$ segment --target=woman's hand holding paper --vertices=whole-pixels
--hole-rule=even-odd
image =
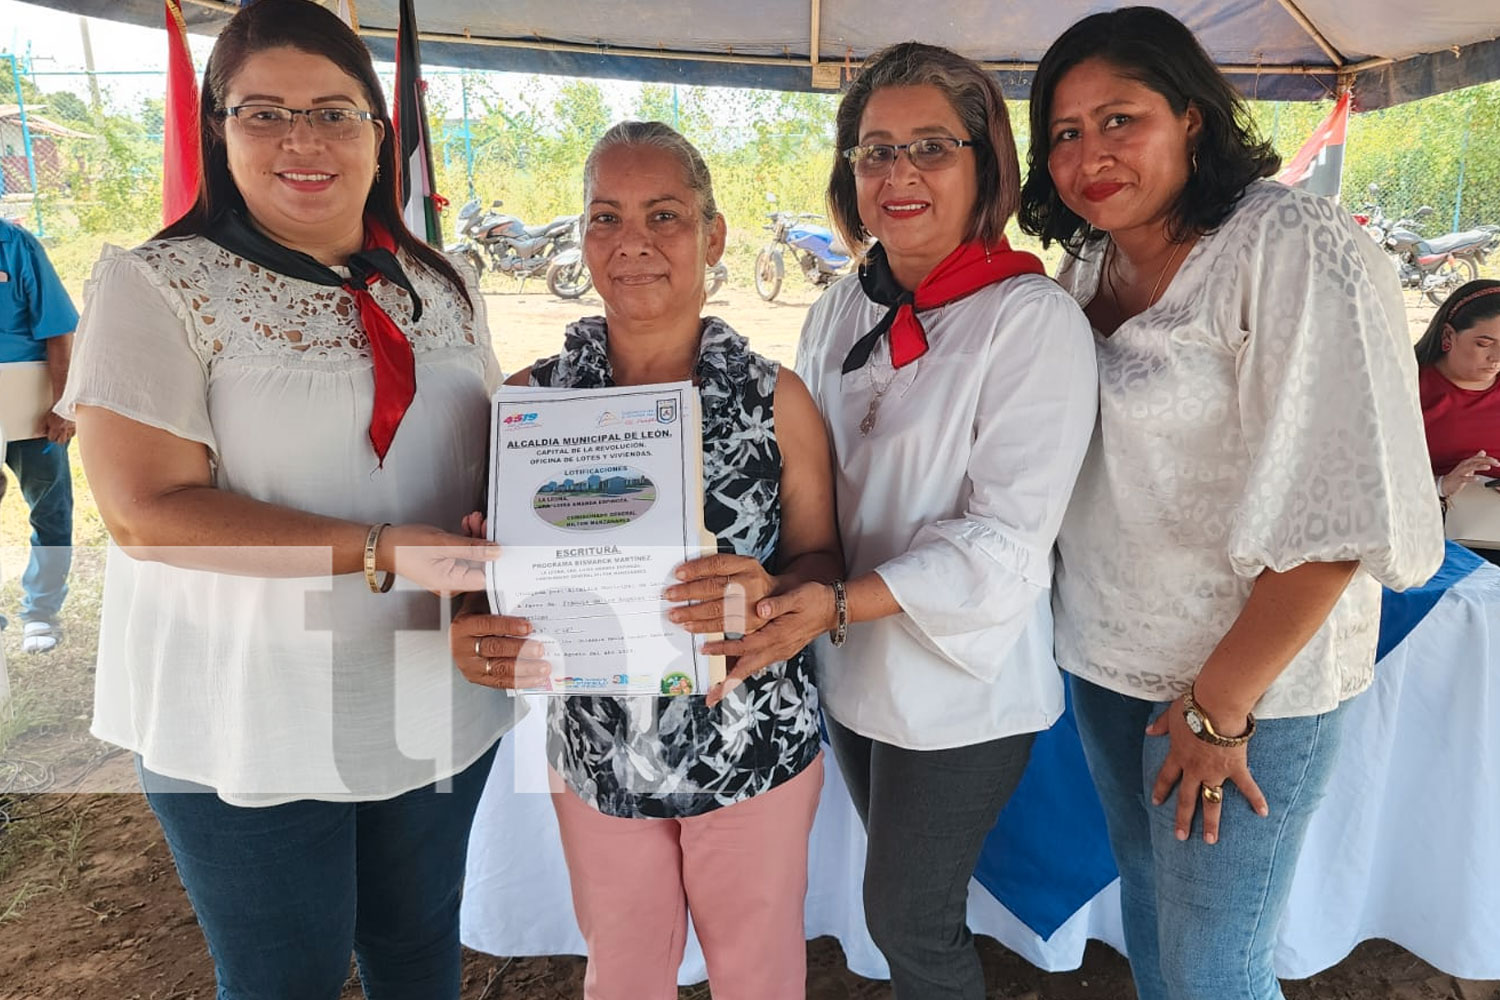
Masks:
[[[757,614],[757,605],[775,591],[777,581],[758,561],[750,557],[727,554],[716,554],[685,562],[676,572],[679,583],[667,588],[663,596],[670,602],[690,602],[668,611],[668,619],[694,634],[722,632],[732,636],[742,636],[760,630],[767,622]]]

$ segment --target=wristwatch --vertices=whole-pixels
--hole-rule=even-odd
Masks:
[[[1247,728],[1241,735],[1232,737],[1224,736],[1215,731],[1207,715],[1196,702],[1192,686],[1183,695],[1183,715],[1187,726],[1194,736],[1203,741],[1215,746],[1230,748],[1245,745],[1253,735],[1256,728],[1256,721],[1253,714],[1247,714]]]

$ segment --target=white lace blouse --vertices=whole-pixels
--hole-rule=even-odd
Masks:
[[[383,281],[372,292],[411,340],[416,358],[416,394],[381,468],[367,435],[374,394],[369,349],[349,293],[271,273],[200,237],[149,243],[130,251],[107,247],[89,283],[63,410],[99,406],[209,448],[216,487],[287,507],[363,522],[423,522],[455,531],[463,514],[479,508],[488,442],[488,390],[499,380],[479,294],[473,293],[474,313],[445,284],[404,255],[401,260],[426,309],[414,325],[407,293]],[[502,693],[469,685],[452,665],[439,600],[413,588],[372,595],[360,574],[300,579],[267,579],[199,571],[132,559],[112,544],[108,553],[92,731],[97,737],[138,752],[152,771],[209,785],[231,804],[266,805],[302,798],[357,800],[387,798],[456,773],[480,756],[513,722],[512,701]]]
[[[1254,712],[1269,719],[1326,713],[1371,684],[1378,631],[1380,584],[1401,590],[1429,579],[1444,557],[1441,520],[1432,483],[1402,298],[1388,262],[1342,208],[1325,199],[1264,180],[1254,183],[1223,227],[1197,242],[1158,303],[1097,342],[1101,417],[1061,531],[1054,597],[1058,661],[1067,671],[1114,691],[1160,702],[1182,694],[1241,610],[1262,570],[1284,572],[1307,562],[1359,560],[1361,567],[1324,625],[1265,693]],[[1092,299],[1099,283],[1103,242],[1065,262],[1058,279],[1084,305]]]

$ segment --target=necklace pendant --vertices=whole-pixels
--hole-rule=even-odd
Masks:
[[[875,426],[881,399],[881,395],[876,395],[871,401],[868,410],[859,424],[859,430],[862,436],[868,436]]]

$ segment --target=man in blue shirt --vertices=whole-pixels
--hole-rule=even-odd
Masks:
[[[71,563],[73,496],[67,447],[74,434],[74,424],[49,411],[45,417],[43,437],[7,442],[4,459],[17,478],[19,490],[29,506],[32,531],[29,563],[22,579],[23,651],[30,654],[51,651],[60,637],[57,621],[67,590],[67,578]],[[54,402],[61,397],[66,381],[78,315],[40,243],[28,231],[0,218],[0,363],[46,361]]]

